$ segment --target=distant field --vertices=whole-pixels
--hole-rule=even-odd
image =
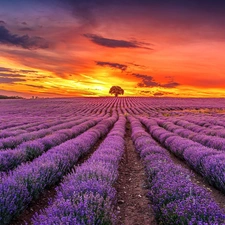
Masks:
[[[18,225],[27,223],[36,225],[73,224],[91,225],[98,224],[126,224],[182,224],[186,225],[197,224],[225,224],[225,99],[194,99],[156,98],[107,97],[101,98],[41,99],[32,100],[22,99],[0,100],[0,224]]]

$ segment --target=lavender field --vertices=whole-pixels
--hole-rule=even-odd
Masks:
[[[225,224],[225,99],[196,99],[113,97],[111,98],[93,98],[0,100],[0,224],[67,225],[87,225],[102,224],[106,225],[151,224],[212,225]],[[138,169],[144,175],[143,180],[136,174]],[[131,169],[140,162],[140,168]],[[131,154],[136,154],[137,158],[133,157],[131,162]],[[127,178],[133,173],[135,179]],[[45,195],[45,203],[39,203],[43,201]],[[132,205],[132,198],[136,205]]]

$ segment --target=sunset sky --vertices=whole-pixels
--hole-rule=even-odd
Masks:
[[[109,90],[112,85],[121,86],[125,91],[124,96],[160,96],[187,97],[225,97],[225,1],[219,0],[188,0],[184,1],[180,0],[94,0],[0,0],[0,95],[16,95],[26,97],[36,96],[43,97],[109,96]]]

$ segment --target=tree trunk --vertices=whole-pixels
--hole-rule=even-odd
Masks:
[[[119,94],[115,93],[115,97],[118,97],[118,95]]]

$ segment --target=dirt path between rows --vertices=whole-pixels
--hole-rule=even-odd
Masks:
[[[118,201],[117,209],[118,213],[118,225],[156,225],[156,223],[153,212],[150,205],[149,199],[147,198],[147,194],[148,190],[146,189],[147,185],[146,178],[143,165],[140,158],[135,150],[133,143],[131,139],[131,130],[130,123],[126,123],[125,148],[125,152],[124,156],[121,161],[119,168],[119,177],[116,186]]]

